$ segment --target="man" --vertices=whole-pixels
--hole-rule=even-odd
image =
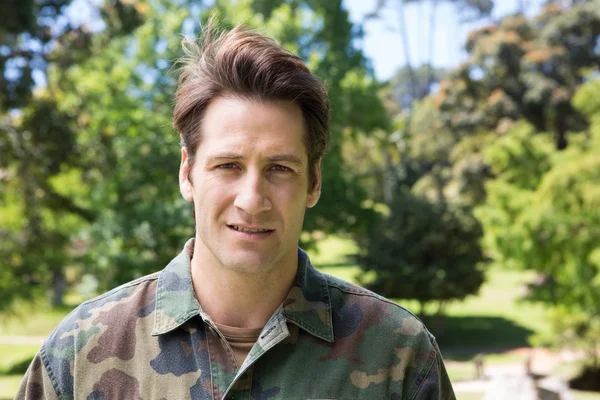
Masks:
[[[174,125],[181,137],[180,189],[183,197],[193,203],[196,235],[164,270],[124,285],[79,306],[51,334],[31,364],[17,398],[106,399],[455,399],[435,340],[416,317],[398,305],[364,289],[316,271],[305,253],[297,247],[306,208],[316,205],[321,189],[320,163],[329,139],[329,105],[324,84],[310,72],[301,59],[278,46],[269,38],[238,28],[217,37],[209,26],[202,48],[187,40],[184,47],[188,56],[181,70],[174,112]]]

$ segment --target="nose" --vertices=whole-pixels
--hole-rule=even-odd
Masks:
[[[242,210],[251,215],[255,215],[267,211],[271,209],[272,205],[267,194],[266,186],[267,184],[265,177],[258,171],[247,171],[243,176],[243,178],[238,181],[239,185],[236,197],[234,201],[234,206]]]

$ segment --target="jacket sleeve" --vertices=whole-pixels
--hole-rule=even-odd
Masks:
[[[411,400],[456,400],[456,398],[449,377],[445,368],[440,350],[436,343],[435,338],[431,337],[435,350],[436,358],[425,378],[422,382],[419,388]]]
[[[58,398],[49,376],[41,360],[40,352],[38,352],[27,370],[14,400],[44,399],[51,400],[59,399]]]

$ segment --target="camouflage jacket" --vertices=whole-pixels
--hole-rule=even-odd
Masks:
[[[40,399],[307,399],[455,399],[439,350],[433,337],[416,317],[400,306],[367,290],[322,273],[313,268],[305,253],[299,249],[299,267],[295,282],[287,298],[267,323],[243,364],[239,366],[230,347],[196,300],[191,281],[189,252],[194,246],[190,240],[184,250],[162,271],[133,281],[79,306],[49,336],[34,359],[23,380],[17,398]]]

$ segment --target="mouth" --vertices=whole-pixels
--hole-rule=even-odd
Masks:
[[[236,225],[226,225],[231,229],[240,232],[250,234],[262,234],[269,233],[275,231],[272,229],[259,228],[249,227],[244,227]]]

